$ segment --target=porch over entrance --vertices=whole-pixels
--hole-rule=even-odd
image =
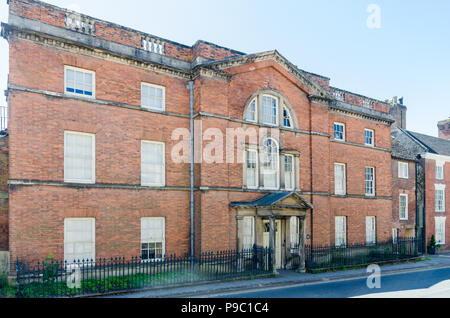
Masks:
[[[296,256],[300,259],[298,266],[301,271],[305,271],[305,242],[306,238],[305,223],[306,216],[308,211],[313,209],[313,205],[304,198],[298,192],[281,192],[268,194],[257,200],[250,202],[235,202],[231,203],[232,207],[237,209],[237,240],[239,249],[245,249],[250,248],[255,244],[259,246],[268,247],[274,250],[272,254],[274,269],[289,268],[294,268],[293,258]]]

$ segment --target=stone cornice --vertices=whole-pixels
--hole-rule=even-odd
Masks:
[[[114,43],[114,47],[123,47],[139,53],[134,56],[120,53],[112,49],[108,49],[91,45],[45,33],[34,30],[18,27],[14,25],[2,23],[2,27],[1,36],[8,40],[10,38],[17,38],[23,40],[32,42],[59,49],[73,53],[87,55],[122,64],[140,68],[167,75],[189,80],[193,77],[189,66],[188,68],[175,67],[164,64],[162,60],[158,62],[150,60],[157,54],[119,44]],[[173,65],[180,61],[170,58],[164,57],[165,60],[174,60]],[[80,36],[87,37],[93,37],[81,33]],[[77,33],[69,30],[63,30],[67,32]],[[190,65],[188,62],[186,65]]]
[[[370,112],[367,111],[362,108],[356,106],[352,107],[347,107],[333,102],[330,106],[330,110],[335,112],[352,116],[358,118],[366,119],[367,120],[376,121],[386,125],[392,125],[395,121],[390,115],[379,112],[374,111]]]

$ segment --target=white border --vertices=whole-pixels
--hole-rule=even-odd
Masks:
[[[367,166],[364,170],[364,188],[365,196],[370,197],[375,197],[376,195],[376,168],[374,167]],[[373,193],[371,194],[366,193],[366,187],[365,183],[367,180],[365,178],[365,169],[368,168],[372,168],[373,170]]]
[[[399,197],[399,220],[402,221],[408,221],[409,219],[409,209],[408,205],[409,195],[407,194],[400,194]],[[401,197],[406,197],[406,218],[402,218],[401,215]]]
[[[154,111],[164,112],[166,108],[166,88],[163,86],[158,85],[144,82],[141,82],[141,107],[147,109],[156,110]],[[143,87],[146,86],[155,88],[162,89],[163,98],[162,99],[162,109],[146,105],[144,105],[143,100]]]
[[[94,247],[93,252],[93,257],[92,259],[95,263],[96,259],[96,219],[94,218],[75,218],[67,217],[69,218],[64,218],[64,260],[67,261],[66,256],[66,247],[67,235],[66,233],[67,223],[69,220],[86,221],[93,221],[91,225],[92,225],[93,242],[92,242]],[[73,260],[69,262],[73,262]]]
[[[287,188],[286,186],[286,182],[287,178],[285,164],[285,158],[283,158],[283,162],[284,178],[285,179],[284,182],[285,190],[292,191],[294,191],[296,187],[296,180],[295,162],[295,157],[294,155],[286,154],[282,157],[291,157],[292,161],[292,181],[291,179],[292,186],[291,188]]]
[[[409,163],[407,162],[402,161],[398,161],[398,178],[401,179],[409,179]],[[400,172],[401,170],[400,166],[402,165],[406,165],[407,167],[406,172],[407,170],[407,174],[406,177],[402,176],[401,176]]]
[[[276,124],[264,122],[264,118],[262,116],[261,119],[261,123],[265,125],[276,127],[280,126],[279,125],[280,109],[280,99],[277,97],[273,95],[267,94],[262,94],[261,97],[261,114],[264,115],[263,106],[264,105],[262,101],[263,97],[268,97],[276,100],[276,112],[277,110],[276,119]]]
[[[245,180],[244,185],[245,188],[250,189],[258,189],[259,187],[259,180],[260,176],[259,169],[259,154],[257,149],[256,149],[249,148],[244,151],[244,165],[246,166],[243,166],[245,173],[244,175],[243,173],[243,179]],[[247,169],[248,171],[247,164],[247,152],[255,152],[256,154],[256,186],[252,187],[248,186]]]
[[[343,123],[338,122],[334,122],[333,127],[333,140],[340,141],[346,141],[346,125]],[[335,125],[342,125],[343,127],[343,139],[336,139],[335,130]]]
[[[65,65],[64,68],[64,94],[74,96],[83,97],[93,99],[97,98],[96,97],[96,72],[94,71],[89,70],[75,67],[67,65]],[[85,73],[89,73],[93,75],[92,78],[93,79],[92,86],[92,96],[87,95],[83,94],[79,94],[74,92],[67,92],[67,70],[72,70]]]
[[[165,155],[166,157],[165,147],[165,143],[163,142],[152,141],[142,140],[141,143],[141,150],[140,148],[141,154],[141,160],[140,164],[141,176],[140,175],[141,182],[141,186],[146,187],[161,187],[166,185],[166,160]],[[144,183],[142,180],[142,167],[143,151],[142,151],[144,142],[145,143],[152,144],[158,144],[163,146],[162,152],[163,160],[162,178],[163,182],[160,184],[156,184]]]
[[[371,147],[375,147],[375,131],[372,129],[365,129],[364,132],[364,141],[366,146]],[[372,132],[372,144],[367,144],[366,141],[366,137],[365,133],[368,131]]]
[[[163,260],[166,256],[166,241],[165,237],[166,233],[166,221],[165,217],[141,217],[140,228],[140,244],[139,248],[141,261],[144,262],[150,262],[159,261]],[[162,220],[163,222],[162,232],[163,236],[162,247],[162,258],[157,258],[150,260],[143,260],[142,257],[142,243],[143,245],[142,236],[142,223],[144,219]]]
[[[64,131],[64,182],[67,183],[72,183],[91,184],[95,184],[96,182],[96,136],[95,134],[79,132],[71,131]],[[92,161],[92,175],[91,179],[81,180],[83,179],[68,179],[66,176],[66,168],[67,162],[66,162],[67,140],[67,135],[71,135],[69,134],[75,135],[79,135],[90,136],[93,138],[92,145],[92,152],[93,156]]]
[[[336,195],[346,195],[347,193],[347,186],[346,188],[347,182],[346,167],[347,165],[343,163],[334,163],[334,167],[333,165],[334,171],[334,181],[335,191],[334,191]],[[336,178],[335,167],[336,165],[340,166],[344,166],[344,186],[343,193],[338,193],[337,189],[336,188]]]

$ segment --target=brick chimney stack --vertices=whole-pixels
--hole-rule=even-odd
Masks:
[[[393,98],[387,101],[391,104],[391,109],[390,114],[394,117],[395,121],[396,122],[392,125],[393,129],[398,127],[404,129],[406,129],[406,118],[407,108],[403,103],[405,98],[401,97],[394,96]]]
[[[449,119],[442,121],[438,123],[439,134],[439,138],[450,140],[450,117]]]

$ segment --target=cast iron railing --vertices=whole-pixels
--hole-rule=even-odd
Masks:
[[[313,246],[309,245],[305,247],[305,261],[307,270],[317,270],[332,269],[355,266],[359,266],[385,262],[405,259],[409,259],[417,257],[423,253],[421,240],[414,238],[406,238],[404,239],[397,239],[396,242],[390,241],[377,243],[372,245],[362,244],[347,245],[343,247]]]
[[[256,247],[241,251],[231,250],[227,251],[204,253],[197,257],[193,258],[189,256],[181,257],[174,255],[167,256],[160,260],[150,261],[142,261],[139,257],[128,259],[123,258],[88,260],[82,260],[71,263],[50,259],[32,264],[17,261],[16,267],[17,277],[17,296],[31,298],[54,297],[68,297],[110,293],[174,285],[182,285],[205,281],[213,281],[240,278],[249,278],[272,273],[271,249]]]

